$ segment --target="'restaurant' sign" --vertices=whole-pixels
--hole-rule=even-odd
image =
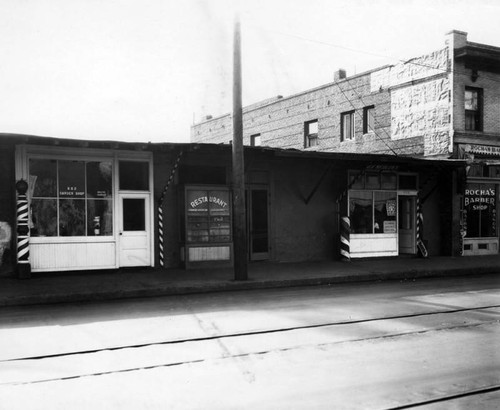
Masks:
[[[187,194],[187,201],[188,203],[187,212],[207,212],[209,208],[211,214],[221,212],[225,213],[229,211],[229,195],[228,191],[219,191],[213,190],[209,191],[201,190],[190,190]]]

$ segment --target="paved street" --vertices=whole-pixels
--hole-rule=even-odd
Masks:
[[[463,408],[496,409],[500,404],[500,354],[497,347],[500,334],[500,281],[495,274],[475,277],[455,277],[402,282],[389,282],[231,292],[82,304],[66,304],[24,307],[5,307],[0,309],[0,409],[112,409],[163,408],[235,409],[258,408],[286,409],[319,408],[332,409]]]

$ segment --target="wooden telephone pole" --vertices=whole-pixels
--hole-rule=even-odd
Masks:
[[[244,163],[243,136],[242,107],[242,86],[241,63],[241,33],[239,17],[235,15],[234,36],[233,67],[233,131],[232,154],[232,160],[233,182],[232,186],[233,196],[233,232],[234,254],[234,280],[248,280],[248,271],[247,240],[245,206],[245,186]]]

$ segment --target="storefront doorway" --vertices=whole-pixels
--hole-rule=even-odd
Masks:
[[[249,188],[247,192],[247,216],[250,260],[264,260],[269,259],[269,228],[268,190],[263,188]]]
[[[151,266],[150,220],[149,194],[140,193],[136,194],[128,193],[119,195],[119,214],[121,219],[119,229],[119,267],[146,266]]]
[[[400,196],[398,198],[399,216],[399,228],[398,232],[399,236],[399,254],[416,254],[416,234],[415,230],[416,222],[416,212],[415,208],[416,198],[415,196]]]

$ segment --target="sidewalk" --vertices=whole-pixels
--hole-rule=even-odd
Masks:
[[[128,269],[112,271],[95,271],[36,274],[30,279],[20,280],[13,277],[0,277],[0,306],[10,306],[48,303],[77,302],[140,297],[187,294],[222,291],[256,289],[369,281],[413,279],[422,277],[491,274],[498,273],[500,278],[500,255],[488,256],[462,257],[403,258],[373,260],[354,260],[350,262],[331,261],[325,262],[279,263],[258,262],[249,264],[247,281],[235,281],[232,269],[204,269],[196,270],[168,269]]]

